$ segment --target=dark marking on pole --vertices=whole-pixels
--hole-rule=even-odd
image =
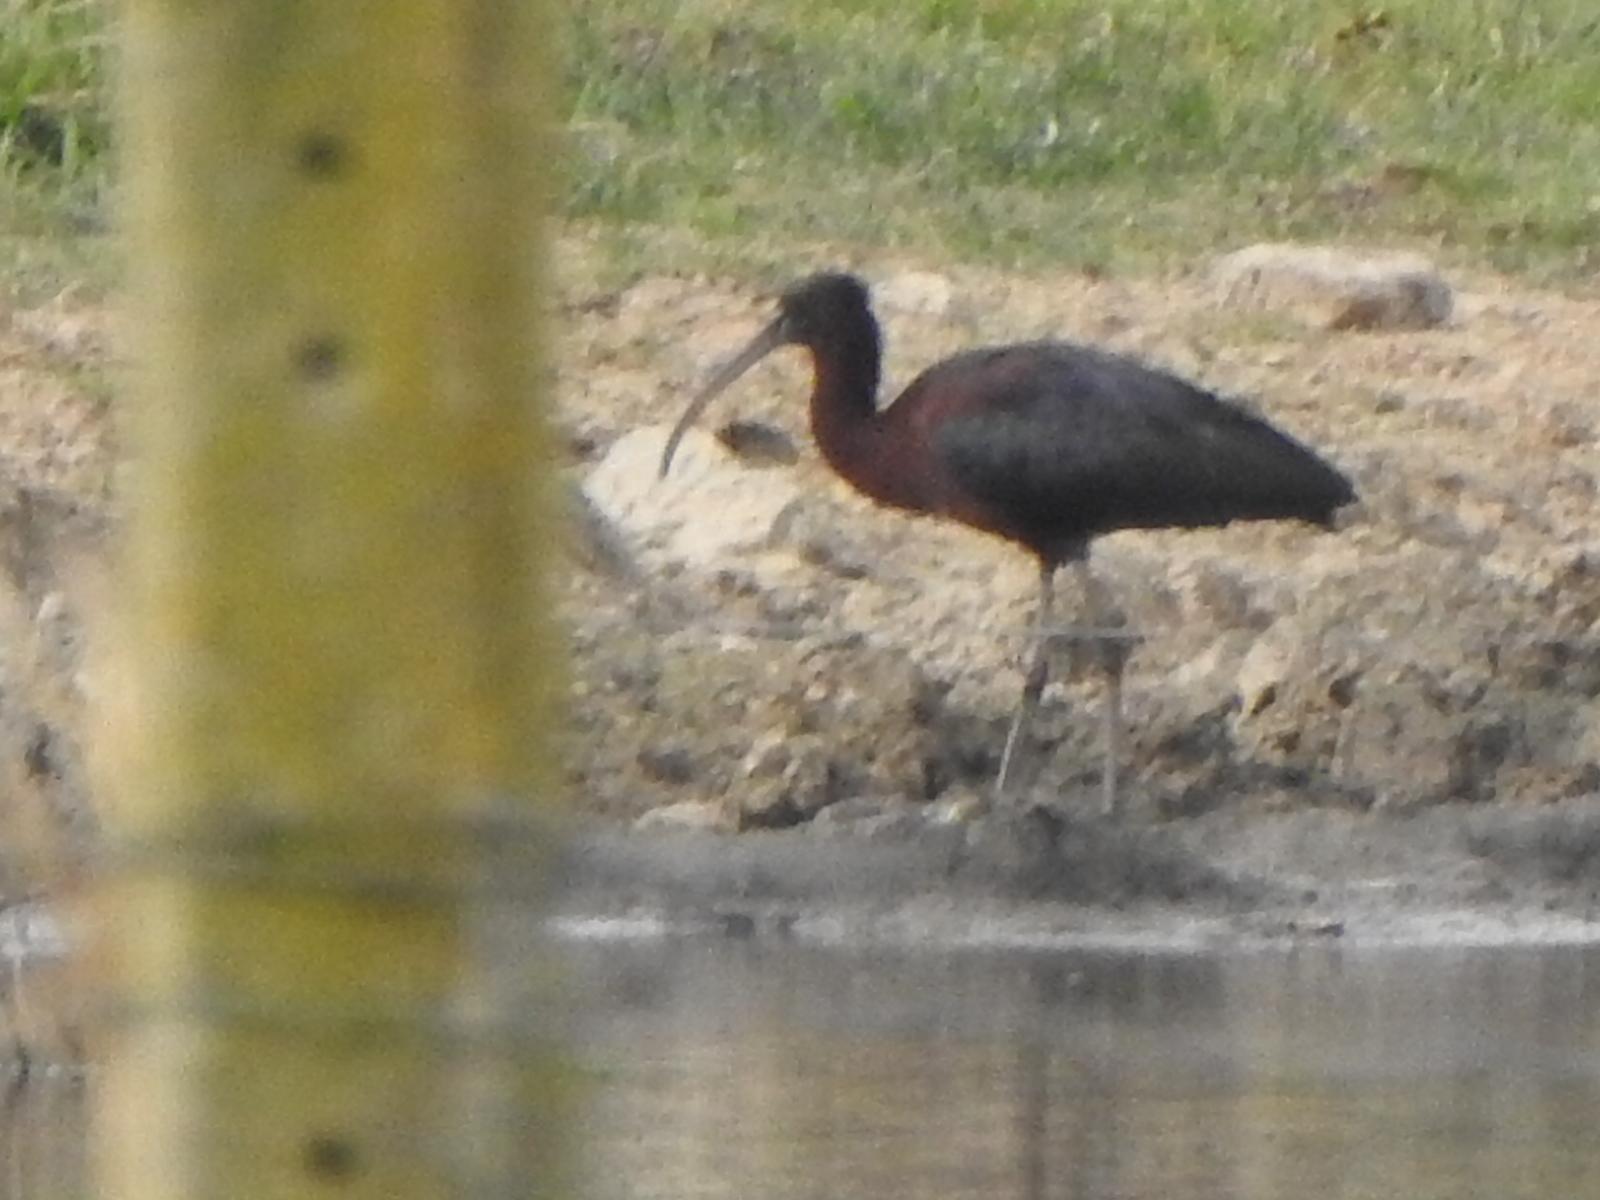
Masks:
[[[346,1136],[326,1133],[311,1136],[304,1145],[304,1162],[307,1175],[326,1182],[342,1182],[353,1178],[361,1169],[360,1155],[355,1144]]]
[[[330,335],[313,335],[303,340],[295,351],[295,362],[297,371],[301,378],[310,383],[328,383],[344,370],[347,349],[339,339]]]
[[[307,176],[323,180],[332,179],[344,173],[349,165],[350,155],[349,147],[343,138],[325,131],[312,131],[305,134],[298,143],[295,154],[298,167]]]

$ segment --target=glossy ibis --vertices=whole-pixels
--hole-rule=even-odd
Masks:
[[[1041,577],[1034,657],[1004,746],[997,787],[1003,794],[1013,774],[1019,741],[1039,701],[1048,672],[1055,573],[1070,562],[1079,573],[1108,686],[1104,787],[1106,811],[1115,810],[1122,667],[1128,651],[1108,596],[1087,565],[1092,538],[1120,529],[1220,526],[1243,520],[1294,519],[1327,527],[1336,509],[1356,499],[1350,480],[1314,452],[1253,413],[1170,374],[1103,350],[1053,340],[1014,344],[961,352],[922,373],[889,406],[877,407],[882,343],[865,284],[849,274],[821,272],[784,291],[774,320],[717,371],[688,406],[666,443],[659,471],[665,477],[683,433],[711,400],[773,349],[792,344],[810,350],[814,374],[809,423],[822,456],[835,471],[868,497],[895,508],[946,517],[1017,543],[1037,557]]]

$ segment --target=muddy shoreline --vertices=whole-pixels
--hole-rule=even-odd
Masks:
[[[710,280],[650,278],[568,311],[559,420],[575,453],[572,474],[610,551],[567,579],[575,669],[567,779],[584,824],[569,857],[564,913],[588,933],[688,929],[743,936],[1191,946],[1305,942],[1500,944],[1600,940],[1600,542],[1600,430],[1592,417],[1600,301],[1531,291],[1505,278],[1452,272],[1453,308],[1422,326],[1361,327],[1245,305],[1201,269],[1156,280],[1004,277],[966,268],[935,273],[886,260],[854,263],[878,288],[888,350],[885,397],[925,364],[971,345],[1039,337],[1084,341],[1133,355],[1248,401],[1351,474],[1362,498],[1331,533],[1264,524],[1210,532],[1116,534],[1095,544],[1095,568],[1140,637],[1126,679],[1123,818],[1096,818],[1104,689],[1080,656],[1065,655],[1040,705],[1018,801],[973,820],[951,819],[990,788],[1023,671],[1036,581],[1011,548],[956,526],[890,514],[853,494],[816,458],[805,419],[806,363],[778,356],[753,372],[682,449],[671,480],[658,479],[660,441],[698,378],[770,316],[771,299]],[[787,453],[749,453],[752,423]]]
[[[557,921],[605,937],[630,928],[819,938],[885,936],[933,943],[1134,939],[1142,944],[1600,940],[1600,454],[1592,396],[1600,371],[1600,302],[1485,274],[1451,273],[1456,305],[1446,322],[1424,329],[1336,329],[1236,307],[1199,269],[1156,279],[1002,275],[877,258],[842,260],[878,285],[888,344],[886,396],[928,362],[976,344],[1056,336],[1127,352],[1249,401],[1355,476],[1364,500],[1335,533],[1272,525],[1178,534],[1121,533],[1096,544],[1096,568],[1143,639],[1127,673],[1124,818],[1096,819],[1103,690],[1094,666],[1065,655],[1039,709],[1021,801],[973,820],[951,816],[991,786],[1029,648],[1036,580],[1023,555],[969,530],[876,509],[834,478],[809,444],[804,362],[775,358],[750,375],[660,481],[658,440],[708,366],[770,317],[771,298],[725,281],[660,276],[606,284],[572,243],[563,247],[554,413],[578,554],[553,571],[552,601],[569,645],[568,723],[558,747],[575,818]],[[8,690],[0,700],[0,759],[10,771],[0,883],[13,903],[70,886],[97,840],[91,697],[106,692],[119,451],[107,405],[61,365],[112,369],[113,328],[105,308],[67,295],[1,328],[0,465],[15,486],[0,498],[0,609]]]
[[[1040,808],[989,815],[971,824],[937,823],[918,813],[857,831],[796,830],[731,834],[702,831],[639,831],[590,826],[571,835],[563,863],[554,925],[569,937],[610,938],[690,934],[852,943],[887,941],[936,947],[1092,947],[1184,951],[1333,941],[1353,945],[1494,946],[1600,942],[1600,797],[1532,810],[1490,806],[1438,809],[1407,815],[1306,811],[1240,818],[1221,814],[1162,824],[1117,823]]]

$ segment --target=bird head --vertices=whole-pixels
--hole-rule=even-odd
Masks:
[[[826,272],[810,276],[786,288],[779,301],[779,313],[773,324],[781,326],[781,344],[821,346],[837,340],[871,319],[868,288],[858,277],[846,273]]]
[[[807,277],[787,287],[778,300],[778,314],[743,348],[718,366],[685,410],[669,436],[662,454],[659,476],[665,478],[682,437],[709,402],[775,349],[794,344],[821,349],[844,339],[865,324],[873,327],[868,289],[858,277],[842,272],[822,272]]]

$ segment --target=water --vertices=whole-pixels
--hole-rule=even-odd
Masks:
[[[578,1049],[592,1077],[582,1129],[583,1195],[598,1200],[936,1200],[961,1197],[1081,1200],[1460,1200],[1560,1200],[1597,1194],[1600,1166],[1600,949],[1347,951],[1334,941],[1290,951],[1211,955],[830,950],[776,941],[690,940],[566,944],[583,999]],[[44,1077],[0,1092],[0,1199],[82,1196],[82,1086]]]
[[[0,1080],[0,1196],[7,1200],[57,1200],[84,1195],[83,1127],[84,1097],[80,1080],[40,1077],[22,1084],[12,1079]]]
[[[1593,1194],[1600,1173],[1600,954],[1592,950],[1345,952],[1335,945],[1289,952],[1210,956],[852,953],[734,942],[590,946],[575,951],[590,990],[583,1049],[595,1075],[588,1116],[587,1195],[606,1200],[985,1197],[1156,1200],[1562,1198]]]

